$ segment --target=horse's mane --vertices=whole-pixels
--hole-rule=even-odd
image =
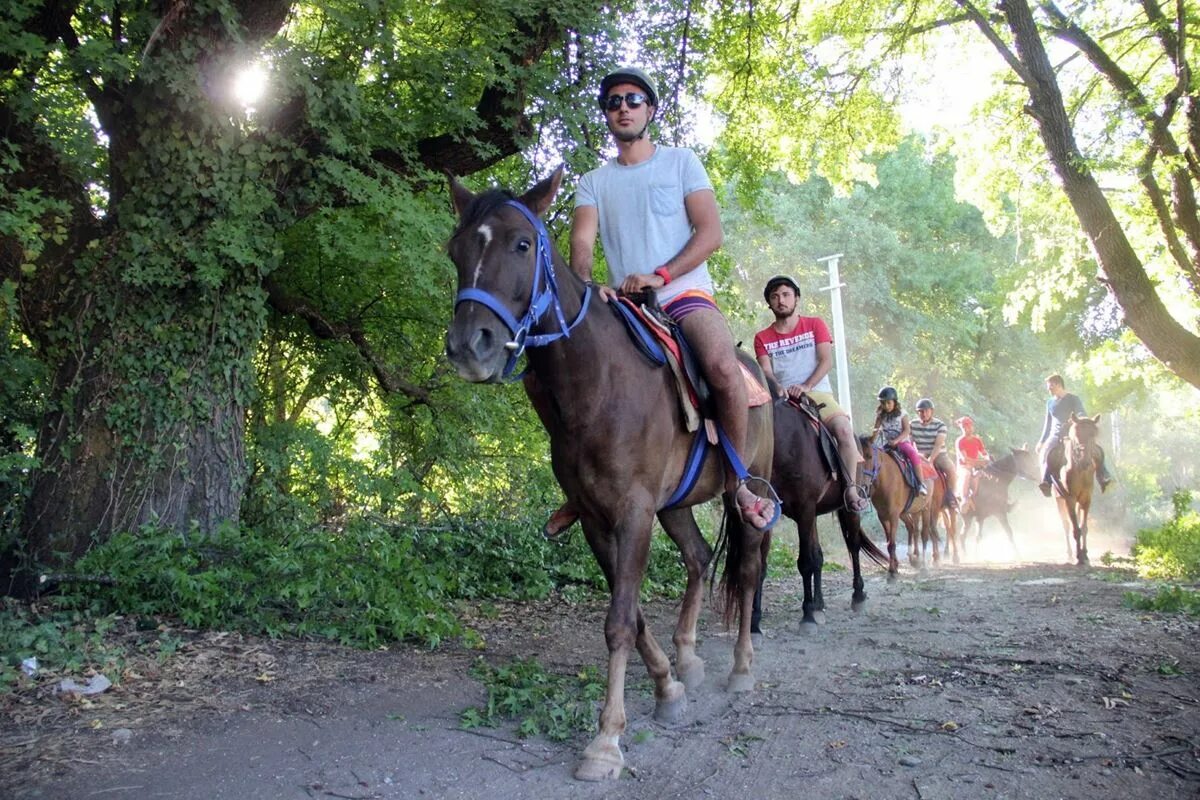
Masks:
[[[475,197],[463,212],[459,224],[454,231],[451,237],[452,239],[457,236],[465,229],[476,225],[495,210],[499,205],[515,199],[515,195],[504,189],[491,189]]]

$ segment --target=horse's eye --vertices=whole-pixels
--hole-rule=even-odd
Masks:
[[[528,239],[522,238],[516,244],[516,248],[518,252],[525,253],[529,251],[532,247],[532,243]]]

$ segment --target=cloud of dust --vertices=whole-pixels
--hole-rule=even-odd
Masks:
[[[1055,500],[1044,498],[1033,484],[1019,480],[1010,489],[1009,497],[1014,506],[1009,516],[1016,548],[1015,555],[1002,526],[993,518],[984,522],[982,543],[976,543],[977,534],[974,525],[965,544],[965,563],[982,563],[1009,564],[1034,562],[1057,563],[1074,563],[1074,542],[1071,536],[1071,548],[1068,556],[1068,541]],[[1088,555],[1091,562],[1096,565],[1107,551],[1116,556],[1129,556],[1134,537],[1126,531],[1114,528],[1096,514],[1107,504],[1116,502],[1115,498],[1102,495],[1097,492],[1093,499],[1087,542]]]

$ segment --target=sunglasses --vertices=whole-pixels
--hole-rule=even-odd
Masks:
[[[603,99],[601,103],[602,108],[608,111],[614,111],[619,110],[623,102],[631,109],[636,109],[648,101],[647,95],[637,92],[632,92],[625,94],[612,94]]]

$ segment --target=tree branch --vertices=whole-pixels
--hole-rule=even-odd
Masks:
[[[1103,76],[1143,123],[1150,140],[1150,147],[1142,163],[1151,168],[1158,152],[1166,155],[1176,166],[1170,168],[1174,215],[1164,215],[1164,198],[1151,171],[1144,172],[1141,181],[1155,210],[1173,256],[1195,286],[1196,260],[1200,258],[1200,221],[1193,183],[1200,175],[1189,171],[1178,144],[1170,130],[1170,122],[1181,93],[1186,87],[1177,82],[1164,100],[1162,114],[1156,113],[1153,105],[1134,81],[1091,36],[1068,18],[1051,0],[1040,4],[1054,22],[1052,32],[1055,37],[1076,47],[1099,74]],[[1181,228],[1188,241],[1192,256],[1185,256],[1181,262],[1175,225]],[[1169,36],[1161,39],[1165,46],[1173,46],[1174,39]],[[1161,27],[1166,21],[1160,21],[1155,27]],[[1151,0],[1143,0],[1145,4],[1153,5]]]
[[[342,340],[351,342],[369,367],[382,388],[389,393],[401,394],[410,398],[416,403],[427,405],[432,401],[428,390],[407,381],[394,373],[375,353],[368,341],[365,333],[355,322],[329,321],[322,312],[307,301],[290,294],[276,282],[269,278],[264,280],[264,287],[267,292],[269,305],[280,314],[299,317],[307,323],[310,331],[316,338],[326,340]]]
[[[971,20],[1005,60],[1013,71],[1023,83],[1027,84],[1032,80],[1021,61],[1004,42],[993,27],[988,16],[983,13],[968,0],[954,0],[965,11],[967,18]]]

